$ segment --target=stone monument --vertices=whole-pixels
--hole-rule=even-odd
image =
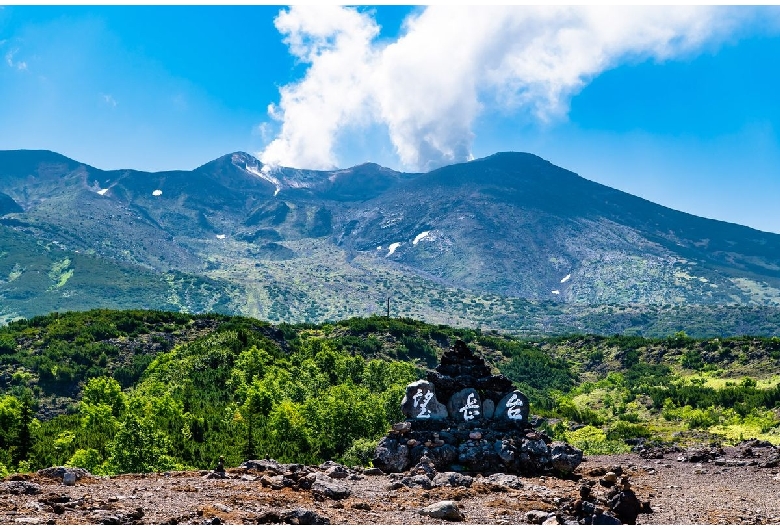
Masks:
[[[463,341],[458,340],[451,349],[443,354],[440,364],[433,370],[427,370],[426,379],[416,381],[408,385],[400,407],[408,420],[394,425],[393,430],[380,440],[375,453],[374,466],[386,472],[401,472],[419,464],[422,456],[439,471],[510,472],[531,474],[548,472],[571,473],[582,461],[582,451],[562,442],[554,442],[544,433],[533,429],[529,423],[529,403],[527,397],[513,386],[511,381],[503,375],[494,375],[483,359],[475,355]]]

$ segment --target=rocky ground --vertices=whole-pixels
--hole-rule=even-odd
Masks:
[[[447,523],[472,524],[555,524],[583,522],[603,512],[601,522],[615,522],[616,510],[608,499],[624,487],[630,488],[638,501],[646,503],[636,522],[640,524],[780,524],[780,478],[778,449],[758,442],[746,442],[736,447],[680,450],[675,448],[645,450],[642,454],[588,457],[570,478],[544,476],[526,477],[496,474],[484,477],[453,473],[423,473],[419,468],[403,474],[375,474],[378,470],[348,469],[329,462],[318,467],[283,465],[264,460],[220,473],[195,471],[94,477],[77,470],[75,486],[63,485],[64,468],[53,468],[32,474],[10,476],[0,483],[0,523],[7,524],[167,524],[248,524],[277,523],[300,524],[426,524]]]

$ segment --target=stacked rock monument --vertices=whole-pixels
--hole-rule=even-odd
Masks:
[[[463,341],[457,340],[451,350],[445,352],[436,370],[428,370],[426,378],[408,385],[400,407],[408,420],[393,425],[393,430],[380,440],[375,453],[374,466],[386,472],[403,472],[421,463],[434,466],[437,471],[469,471],[487,473],[505,472],[531,474],[557,472],[570,474],[582,461],[582,451],[564,442],[554,442],[544,433],[536,430],[529,424],[529,403],[527,397],[515,388],[512,382],[503,375],[494,375],[483,359],[475,355]]]

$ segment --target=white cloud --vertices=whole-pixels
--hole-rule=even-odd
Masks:
[[[117,102],[113,96],[108,94],[101,94],[103,100],[105,104],[113,108],[117,107]]]
[[[19,52],[18,48],[10,51],[5,54],[5,60],[9,67],[14,68],[18,70],[27,70],[27,63],[24,61],[14,61],[14,57]],[[3,44],[7,41],[2,41],[0,44]]]
[[[275,22],[292,54],[309,67],[303,79],[280,88],[280,102],[269,106],[269,116],[281,123],[278,135],[259,156],[265,164],[327,169],[338,165],[337,150],[339,136],[366,126],[384,126],[401,163],[409,168],[424,169],[470,159],[474,120],[486,109],[526,113],[543,122],[565,118],[570,99],[598,74],[625,62],[653,58],[660,61],[699,52],[704,46],[721,42],[758,15],[755,10],[739,7],[612,7],[602,6],[542,7],[466,7],[430,6],[406,19],[402,36],[392,42],[377,42],[379,27],[370,15],[351,8],[330,6],[297,6],[281,11]]]

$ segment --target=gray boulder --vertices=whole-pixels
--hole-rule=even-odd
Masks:
[[[546,443],[541,439],[524,439],[522,445],[521,450],[535,456],[545,456],[550,454],[550,450]]]
[[[8,481],[6,482],[0,482],[0,493],[5,494],[19,495],[22,494],[37,494],[41,492],[41,487],[35,483],[27,481]]]
[[[555,469],[563,473],[571,473],[582,463],[583,451],[564,442],[554,442],[549,446],[550,452],[550,457],[552,465]]]
[[[286,524],[310,525],[329,525],[330,523],[329,519],[320,515],[313,511],[307,510],[303,508],[296,508],[296,509],[285,512],[280,516]]]
[[[74,473],[76,480],[80,480],[86,477],[91,477],[92,475],[86,469],[60,466],[42,469],[37,471],[36,474],[43,477],[62,480],[66,473]]]
[[[402,472],[410,466],[410,461],[409,448],[405,443],[401,443],[398,439],[389,437],[383,437],[380,441],[375,451],[375,457],[372,463],[377,468],[386,473],[397,472]]]
[[[437,400],[433,384],[424,380],[419,380],[407,385],[405,395],[401,403],[401,409],[407,418],[418,419],[445,419],[447,416],[447,408]]]
[[[523,485],[519,477],[514,475],[510,475],[502,473],[496,473],[482,478],[480,481],[488,486],[495,491],[504,491],[522,489]]]
[[[472,477],[456,472],[440,472],[434,478],[431,484],[435,487],[449,486],[454,487],[462,486],[467,488],[471,486],[474,480]]]
[[[419,513],[424,516],[428,516],[432,518],[454,521],[463,521],[463,516],[454,501],[442,501],[421,509]]]
[[[322,473],[316,473],[316,479],[311,486],[312,493],[315,499],[322,500],[325,498],[336,500],[340,500],[348,498],[351,494],[351,489],[346,485],[335,481],[331,479],[326,475]]]
[[[431,480],[428,476],[424,475],[415,475],[410,477],[406,477],[400,481],[402,484],[410,488],[421,488],[427,490],[432,489],[433,485]]]

